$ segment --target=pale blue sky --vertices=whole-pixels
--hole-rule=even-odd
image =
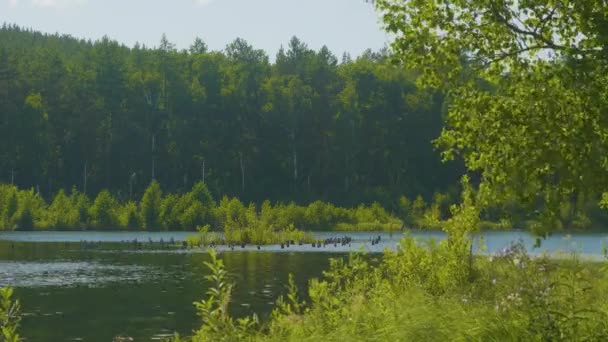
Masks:
[[[339,58],[345,50],[355,57],[367,48],[378,50],[388,43],[389,38],[382,30],[379,17],[372,5],[361,0],[68,0],[0,0],[0,22],[15,23],[21,26],[52,33],[65,33],[81,38],[97,39],[105,35],[129,46],[138,41],[149,46],[156,46],[163,32],[180,49],[189,47],[197,36],[201,37],[212,50],[220,50],[237,37],[243,38],[256,47],[265,50],[272,59],[282,43],[285,47],[291,36],[295,35],[315,50],[326,44]]]

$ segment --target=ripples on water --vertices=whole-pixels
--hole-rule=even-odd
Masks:
[[[114,282],[127,283],[127,284],[141,282],[146,278],[153,277],[155,272],[149,267],[133,265],[106,265],[95,262],[69,262],[65,261],[45,262],[34,262],[0,261],[0,286],[27,287],[66,286],[75,286],[79,285],[96,286],[102,286],[108,283]]]

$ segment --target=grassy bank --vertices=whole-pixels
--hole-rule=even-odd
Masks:
[[[205,300],[195,303],[203,324],[191,339],[197,341],[441,341],[603,341],[608,340],[608,275],[605,263],[582,262],[575,253],[566,258],[530,257],[521,244],[514,244],[500,254],[490,257],[475,257],[469,232],[479,226],[479,213],[473,204],[472,194],[465,192],[462,205],[453,208],[453,216],[441,224],[449,237],[441,242],[419,241],[411,237],[404,238],[396,252],[386,251],[380,260],[373,261],[356,254],[347,259],[334,259],[322,279],[311,279],[308,290],[309,302],[302,302],[292,280],[286,296],[279,300],[270,321],[261,325],[256,316],[234,319],[227,311],[231,287],[221,260],[211,251],[212,261],[208,264],[211,274],[207,278],[214,284]]]
[[[608,285],[604,262],[583,262],[575,254],[560,260],[542,257],[529,257],[521,246],[515,245],[500,256],[471,258],[464,255],[458,256],[453,244],[443,243],[423,245],[408,236],[402,243],[402,248],[395,252],[386,252],[380,261],[371,261],[362,255],[352,255],[347,260],[334,259],[323,279],[310,281],[308,291],[310,301],[302,302],[292,280],[285,296],[279,300],[269,322],[261,323],[253,316],[237,320],[231,317],[226,308],[231,286],[220,260],[215,255],[209,266],[213,273],[208,277],[215,285],[209,292],[214,294],[195,304],[204,324],[192,337],[180,340],[205,341],[447,341],[604,341],[608,336]]]

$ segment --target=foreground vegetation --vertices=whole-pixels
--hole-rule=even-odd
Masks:
[[[520,248],[513,248],[507,253],[491,258],[474,258],[469,266],[461,262],[463,256],[455,255],[449,244],[422,246],[410,238],[406,238],[397,252],[386,252],[380,264],[368,262],[366,257],[354,255],[346,261],[339,259],[333,261],[323,280],[312,280],[309,287],[310,302],[301,301],[292,283],[287,296],[280,300],[269,323],[260,323],[256,317],[233,319],[226,310],[231,286],[216,281],[207,299],[196,304],[204,324],[191,340],[196,341],[340,341],[346,339],[358,341],[605,341],[608,337],[608,304],[605,266],[581,262],[574,255],[566,260],[557,261],[546,258],[530,258]],[[214,276],[222,275],[221,259],[210,266]]]
[[[17,342],[21,341],[18,331],[20,316],[20,306],[19,301],[13,299],[13,290],[10,288],[0,288],[0,341],[5,342]]]
[[[470,197],[465,197],[463,204],[454,208],[454,216],[444,224],[450,235],[448,239],[441,242],[422,243],[406,236],[397,252],[386,251],[382,259],[375,261],[364,255],[352,255],[348,260],[334,259],[323,280],[311,279],[308,291],[310,302],[302,302],[291,278],[288,294],[279,300],[269,322],[261,323],[256,316],[233,318],[227,311],[232,285],[220,259],[210,250],[211,262],[207,263],[211,273],[207,278],[213,284],[206,299],[195,304],[202,319],[202,327],[192,336],[193,341],[339,341],[345,340],[404,341],[603,341],[608,338],[608,274],[604,263],[583,263],[574,255],[558,261],[547,257],[530,258],[521,244],[515,244],[494,257],[473,257],[471,241],[466,233],[478,224],[477,212]]]

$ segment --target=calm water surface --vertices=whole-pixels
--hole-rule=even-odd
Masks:
[[[202,262],[209,258],[202,250],[163,249],[157,241],[182,240],[192,233],[176,232],[12,232],[0,234],[0,286],[14,286],[21,301],[24,314],[21,330],[28,341],[110,341],[116,335],[128,335],[139,341],[164,338],[176,332],[187,336],[201,324],[192,303],[205,297],[207,284],[204,280],[207,271]],[[222,251],[221,256],[237,285],[231,310],[238,316],[256,312],[263,318],[269,314],[277,297],[285,292],[285,285],[289,273],[294,273],[299,287],[304,290],[309,279],[321,276],[331,257],[345,257],[348,252],[360,250],[379,252],[387,248],[395,248],[402,235],[379,233],[332,233],[315,233],[319,239],[347,235],[355,239],[351,246],[330,245],[323,248],[313,248],[309,246],[293,246],[283,249],[279,246],[265,246],[259,251],[253,246]],[[534,253],[564,251],[574,251],[590,256],[600,257],[604,245],[608,244],[608,234],[584,234],[578,235],[556,234],[543,241],[541,249],[532,249],[535,239],[523,231],[484,233],[482,238],[477,237],[478,244],[486,246],[485,253],[497,252],[513,241],[521,240]],[[441,239],[445,236],[438,232],[410,232],[415,237]],[[127,242],[135,239],[144,243],[143,249],[137,249]],[[383,236],[380,244],[372,246],[368,240],[379,235]]]

